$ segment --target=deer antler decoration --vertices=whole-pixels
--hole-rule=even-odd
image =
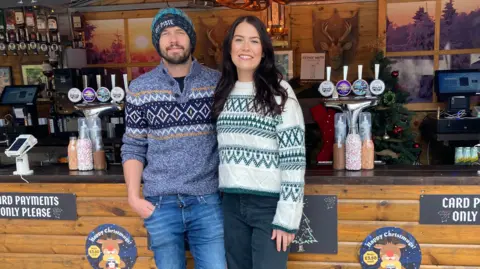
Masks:
[[[214,48],[215,49],[211,49],[211,48],[208,50],[210,55],[214,57],[215,62],[217,65],[218,67],[221,63],[222,57],[222,49],[219,45],[218,42],[216,42],[212,36],[212,33],[214,29],[212,28],[207,31],[207,37],[208,39],[212,44]]]

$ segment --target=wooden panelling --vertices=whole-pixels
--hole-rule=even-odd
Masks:
[[[388,226],[394,226],[399,227],[413,234],[421,243],[440,244],[480,244],[480,236],[471,236],[475,234],[480,234],[480,226],[470,226],[467,228],[459,226],[449,226],[421,225],[416,222],[378,221],[370,221],[338,220],[338,233],[339,241],[352,242],[361,242],[368,234],[381,227]],[[0,219],[0,233],[12,234],[49,235],[81,235],[85,236],[99,225],[113,222],[125,228],[134,236],[146,237],[146,231],[140,218],[132,217],[79,217],[77,221],[61,221],[31,220],[27,221],[18,219]]]
[[[364,200],[347,199],[339,201],[338,208],[338,220],[344,220],[395,221],[418,221],[419,207],[419,202],[414,200]],[[137,217],[137,215],[129,206],[126,197],[122,198],[112,197],[77,197],[77,208],[78,216],[115,217]]]
[[[321,185],[307,184],[305,188],[305,194],[310,194],[337,195],[339,199],[368,199],[407,200],[418,200],[421,194],[476,194],[480,193],[480,186],[457,186],[451,185],[447,186],[433,185]],[[452,179],[452,184],[457,179]]]
[[[419,217],[419,202],[412,200],[360,200],[347,199],[343,200],[339,200],[338,207],[338,220],[355,220],[378,221],[418,221]]]
[[[378,30],[378,14],[376,2],[359,2],[357,3],[352,3],[321,5],[289,6],[287,12],[291,12],[287,16],[291,23],[286,25],[290,28],[291,42],[291,46],[294,51],[294,71],[296,76],[300,76],[301,57],[301,53],[307,53],[316,52],[313,46],[312,19],[312,12],[315,12],[317,18],[327,19],[333,14],[334,9],[338,10],[341,17],[350,17],[354,12],[359,11],[359,38],[354,59],[349,60],[347,64],[351,66],[359,64],[368,65],[373,56],[367,47],[369,43],[377,38]],[[244,15],[252,15],[260,17],[265,21],[266,11],[256,12],[249,12],[240,10],[224,9],[205,9],[207,10],[193,11],[186,10],[186,12],[191,18],[196,28],[198,40],[195,56],[201,60],[204,56],[204,42],[201,40],[207,38],[202,34],[205,30],[200,27],[200,19],[204,20],[207,24],[215,21],[215,17],[221,17],[226,23],[230,24],[238,17]],[[153,18],[159,10],[132,10],[134,11],[111,12],[94,12],[85,14],[85,19],[90,20],[124,19],[137,18]],[[341,72],[333,72],[332,78],[336,79],[337,77],[341,76]],[[364,76],[371,75],[369,68],[364,68]],[[121,66],[139,66],[139,63],[128,63]]]
[[[67,268],[80,269],[90,269],[91,266],[85,256],[81,255],[50,255],[28,254],[6,254],[0,253],[0,263],[7,268],[16,268],[55,269],[63,269]],[[360,263],[337,263],[323,262],[301,261],[288,261],[288,269],[361,269]],[[153,259],[148,257],[139,257],[136,262],[134,268],[137,269],[152,269],[156,268]],[[478,267],[472,266],[447,266],[425,265],[421,269],[478,269]],[[187,265],[187,269],[193,269],[193,261],[188,258]]]
[[[8,234],[6,235],[0,235],[0,241],[2,248],[0,248],[0,253],[26,253],[49,254],[76,255],[82,255],[85,251],[85,236],[59,236],[37,235],[12,235]],[[422,244],[422,255],[423,253],[422,265],[446,265],[469,266],[480,266],[480,260],[470,258],[480,256],[480,246],[474,245],[442,245]],[[316,255],[310,254],[290,254],[289,260],[293,261],[333,262],[350,263],[358,263],[358,252],[360,248],[360,243],[356,242],[339,242],[338,251],[337,255],[329,254]],[[139,257],[153,257],[153,253],[147,249],[147,239],[144,237],[135,237],[135,241]],[[187,257],[191,258],[191,256],[187,251]]]
[[[326,19],[332,16],[334,9],[338,9],[340,17],[345,18],[351,17],[358,9],[359,23],[359,35],[355,58],[349,61],[347,65],[352,66],[360,64],[368,66],[373,56],[366,45],[377,38],[377,26],[378,14],[376,2],[365,2],[363,3],[354,3],[322,5],[314,6],[292,6],[291,9],[292,46],[299,48],[295,50],[294,61],[295,64],[294,69],[296,75],[300,76],[301,64],[301,53],[311,53],[316,52],[313,45],[313,18],[312,13],[315,12],[316,19]],[[341,79],[343,70],[338,72],[332,72],[332,80]],[[364,76],[372,75],[369,68],[364,68]],[[356,70],[348,70],[352,77]]]
[[[1,60],[0,66],[9,66],[12,68],[13,80],[14,85],[23,85],[23,81],[21,67],[22,65],[31,64],[42,64],[43,60],[48,60],[48,58],[43,55],[36,55],[26,56],[20,55],[18,56],[0,56],[0,62]]]
[[[439,185],[339,185],[321,185],[309,184],[308,181],[304,191],[308,195],[320,194],[337,195],[339,199],[395,200],[418,200],[420,195],[425,194],[476,194],[480,193],[480,186],[450,185],[443,186]],[[73,193],[78,197],[127,197],[126,188],[124,184],[40,184],[32,183],[28,184],[20,183],[5,183],[0,185],[5,192],[27,192],[40,193],[44,192],[55,193]],[[456,181],[452,177],[452,183]]]
[[[419,241],[422,251],[422,268],[431,269],[471,269],[480,267],[480,259],[472,258],[480,256],[480,226],[428,225],[419,225],[419,199],[421,194],[480,194],[480,186],[364,185],[317,185],[307,184],[307,194],[333,194],[338,196],[338,254],[319,254],[321,255],[292,253],[289,258],[288,269],[316,269],[320,268],[351,269],[360,269],[358,254],[361,242],[371,233],[378,228],[392,226],[401,228],[412,234]],[[139,257],[135,267],[140,269],[155,268],[152,252],[147,249],[146,231],[143,222],[128,205],[124,184],[0,184],[3,192],[72,193],[77,194],[77,212],[79,216],[76,221],[58,221],[7,219],[0,219],[0,263],[8,268],[91,268],[85,256],[85,244],[88,234],[99,225],[107,223],[114,223],[124,228],[135,237]],[[189,259],[188,268],[193,268],[193,261],[187,251]]]
[[[10,192],[22,192],[45,193],[45,192],[52,193],[74,193],[78,197],[127,197],[126,186],[122,184],[32,184],[27,184],[21,183],[17,184],[13,183],[11,184],[5,183],[7,184],[1,184],[2,190]]]

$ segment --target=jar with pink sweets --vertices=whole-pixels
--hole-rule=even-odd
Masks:
[[[345,144],[346,150],[345,149],[346,159],[346,163],[345,168],[348,170],[361,170],[361,139],[357,129],[357,125],[355,121],[350,121],[349,132],[347,136]]]
[[[90,138],[89,131],[85,118],[78,118],[78,125],[79,137],[77,143],[77,151],[78,171],[84,171],[93,170],[93,161],[92,146],[92,142]]]

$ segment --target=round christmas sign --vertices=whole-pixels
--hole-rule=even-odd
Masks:
[[[86,250],[87,257],[91,265],[95,269],[132,269],[135,263],[137,256],[137,250],[135,242],[132,236],[123,228],[114,224],[103,224],[94,229],[87,237]]]
[[[363,242],[361,246],[359,259],[363,269],[416,269],[420,268],[421,260],[421,250],[419,244],[413,236],[407,232],[399,228],[393,227],[383,227],[371,233]]]

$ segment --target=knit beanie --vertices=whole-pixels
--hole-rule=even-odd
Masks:
[[[159,11],[153,19],[151,28],[152,32],[152,41],[154,46],[159,54],[160,54],[159,42],[161,34],[164,29],[168,27],[178,26],[186,32],[190,39],[191,49],[192,54],[196,44],[196,35],[194,27],[192,22],[190,18],[182,11],[176,8],[166,8]]]

